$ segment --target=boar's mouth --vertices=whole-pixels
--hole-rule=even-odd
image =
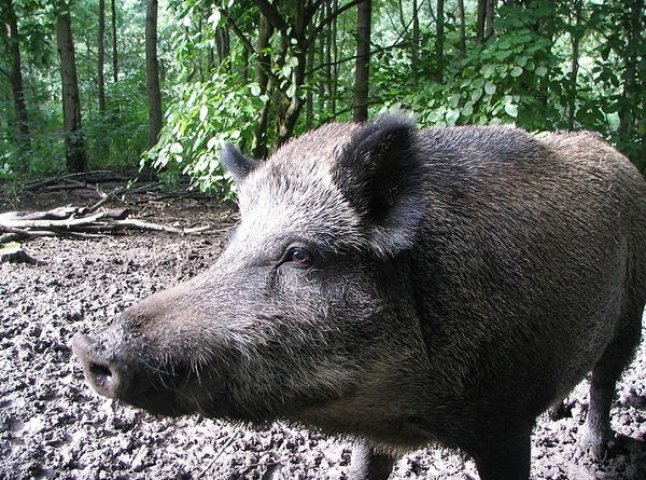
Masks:
[[[190,376],[189,369],[176,366],[170,372],[160,368],[153,368],[139,355],[118,355],[111,353],[100,343],[78,333],[72,338],[71,349],[81,362],[86,380],[92,389],[101,395],[147,411],[155,415],[176,416],[189,414],[199,410],[199,405],[180,392],[179,382],[187,383]]]

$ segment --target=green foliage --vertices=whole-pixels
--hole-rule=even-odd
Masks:
[[[52,175],[64,171],[65,165],[63,138],[59,131],[62,120],[60,111],[60,104],[46,94],[36,92],[36,87],[26,94],[31,137],[30,148],[26,151],[16,139],[16,130],[11,122],[2,122],[0,129],[0,178],[11,179],[15,177]],[[6,100],[0,103],[2,111],[6,112],[9,118],[14,118],[13,101]]]
[[[465,0],[466,53],[459,51],[459,20],[452,3],[446,3],[442,53],[436,49],[438,34],[435,2],[417,2],[419,31],[413,34],[413,2],[374,1],[369,105],[373,116],[385,109],[397,106],[416,112],[423,126],[512,123],[532,131],[563,129],[597,130],[646,171],[646,68],[643,27],[646,18],[640,0],[581,0],[580,16],[571,2],[543,0],[496,2],[492,37],[479,44],[475,38],[477,1]],[[144,161],[158,169],[165,184],[170,187],[183,175],[191,176],[194,186],[230,199],[232,185],[219,166],[219,154],[225,141],[237,142],[246,153],[257,147],[259,156],[276,147],[286,112],[300,102],[305,105],[293,130],[295,135],[326,121],[352,119],[357,10],[351,7],[304,42],[292,36],[298,2],[271,2],[291,27],[284,33],[276,29],[263,53],[255,52],[261,23],[258,1],[162,0],[159,7],[158,44],[166,123],[157,146],[144,153]],[[85,134],[91,168],[138,166],[147,146],[148,116],[146,101],[144,43],[145,2],[118,2],[119,81],[112,81],[110,12],[106,11],[106,115],[99,115],[96,65],[98,0],[72,3],[72,21]],[[53,174],[65,168],[60,94],[61,90],[55,45],[53,3],[42,0],[12,0],[18,15],[19,37],[31,140],[29,152],[18,144],[12,92],[7,73],[10,65],[8,35],[0,36],[0,93],[0,178]],[[306,36],[344,2],[323,2]],[[268,55],[271,77],[266,89],[261,78],[260,53]],[[305,77],[294,81],[306,57]],[[1,4],[0,18],[6,14]]]
[[[433,59],[416,67],[418,75],[423,79],[415,89],[410,88],[410,81],[406,91],[401,91],[401,72],[412,67],[399,52],[387,53],[388,58],[378,63],[379,68],[385,64],[388,71],[380,91],[385,93],[384,103],[389,106],[395,103],[417,112],[421,123],[425,125],[442,125],[516,123],[531,130],[549,129],[559,116],[558,110],[545,102],[545,95],[541,95],[541,91],[548,91],[551,85],[560,81],[557,58],[551,52],[551,40],[529,28],[530,23],[537,21],[542,12],[538,11],[531,15],[517,8],[504,8],[495,24],[495,29],[505,33],[493,37],[483,44],[472,45],[464,58],[454,55],[448,56],[452,61],[446,63],[445,83],[441,83],[431,80],[435,73],[434,44],[430,40],[423,49],[422,57]]]
[[[96,107],[90,110],[84,119],[84,126],[92,168],[121,167],[132,167],[138,165],[141,154],[147,148],[148,136],[148,116],[145,93],[138,87],[144,82],[143,72],[138,72],[116,83],[111,83],[106,86],[106,100],[107,108],[105,117],[102,117]]]
[[[180,84],[174,94],[174,99],[167,111],[166,124],[161,133],[158,144],[145,155],[144,159],[168,175],[173,173],[189,175],[193,180],[193,185],[203,191],[210,191],[226,199],[232,199],[231,183],[229,177],[223,171],[218,157],[226,142],[231,141],[244,147],[251,146],[254,140],[254,126],[258,114],[267,98],[261,95],[257,83],[232,85],[225,72],[215,71],[209,81]]]

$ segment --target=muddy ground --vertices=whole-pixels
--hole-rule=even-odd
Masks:
[[[69,340],[76,331],[92,331],[111,321],[124,308],[151,293],[181,281],[212,264],[223,247],[226,229],[236,221],[235,209],[222,208],[203,200],[172,200],[132,205],[134,217],[189,227],[207,224],[219,231],[213,235],[190,236],[136,232],[90,240],[46,238],[31,241],[25,246],[29,254],[48,263],[44,265],[0,264],[0,479],[284,479],[347,479],[351,442],[280,423],[263,430],[196,417],[170,420],[156,417],[98,397],[85,385],[79,365],[71,356]],[[587,411],[586,382],[581,383],[566,401],[566,416],[554,422],[545,415],[539,418],[533,437],[532,479],[571,480],[613,479],[646,480],[646,354],[643,347],[621,382],[612,413],[613,427],[629,440],[604,462],[592,463],[576,454],[575,439]],[[452,451],[437,449],[412,452],[400,460],[392,479],[478,479],[473,462]],[[40,209],[94,200],[80,196],[30,194],[23,201],[23,207]],[[13,209],[7,202],[0,201],[0,212]]]

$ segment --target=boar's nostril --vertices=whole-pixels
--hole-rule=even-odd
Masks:
[[[90,362],[88,368],[88,372],[94,384],[101,392],[109,396],[114,395],[114,389],[113,374],[109,367],[94,362]]]
[[[73,351],[81,361],[87,381],[99,394],[109,397],[114,397],[117,391],[119,382],[119,376],[115,368],[100,348],[97,348],[96,342],[80,334],[76,334],[72,340],[71,345]]]

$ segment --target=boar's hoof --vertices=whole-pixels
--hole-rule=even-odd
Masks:
[[[595,461],[600,461],[606,458],[611,451],[614,441],[614,433],[609,429],[600,429],[592,427],[586,422],[583,426],[577,444],[577,449],[580,456],[586,456]]]

